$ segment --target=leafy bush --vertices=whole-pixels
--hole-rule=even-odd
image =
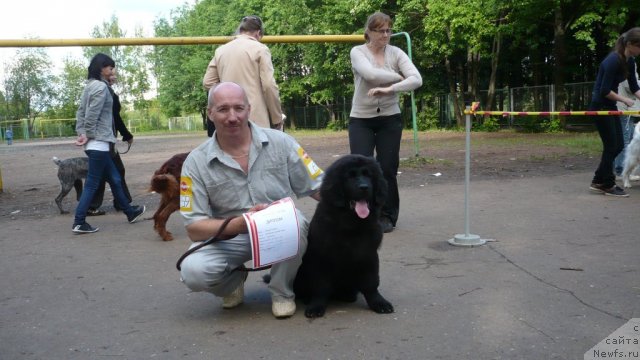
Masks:
[[[540,122],[540,126],[543,132],[550,133],[555,133],[563,131],[563,129],[561,125],[561,122],[559,117],[552,117],[547,119],[547,118],[543,119],[541,123]]]
[[[531,133],[538,133],[542,131],[540,124],[540,118],[533,116],[527,116],[523,117],[517,117],[514,123],[514,127],[518,128],[519,131]]]
[[[348,121],[346,118],[342,117],[337,117],[333,120],[328,122],[326,126],[327,130],[339,131],[344,130],[348,128]]]
[[[499,122],[498,117],[492,116],[487,117],[482,117],[480,122],[472,122],[472,131],[495,132],[500,130],[500,126]]]
[[[437,107],[433,106],[424,106],[417,114],[416,123],[417,121],[417,127],[419,131],[424,131],[433,129],[437,129],[439,121],[438,115],[438,111]]]

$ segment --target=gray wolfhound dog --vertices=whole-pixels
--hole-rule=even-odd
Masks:
[[[59,194],[55,199],[55,201],[59,209],[61,214],[66,214],[68,211],[63,210],[62,203],[63,198],[69,193],[72,188],[76,189],[77,200],[79,200],[83,189],[83,179],[86,179],[88,172],[88,157],[78,157],[61,160],[54,156],[52,160],[58,167],[58,176],[61,186],[61,190]]]

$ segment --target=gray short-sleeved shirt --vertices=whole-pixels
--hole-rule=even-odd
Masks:
[[[249,121],[252,134],[252,142],[249,158],[248,174],[244,173],[236,161],[222,151],[214,136],[193,150],[183,164],[181,176],[180,211],[184,219],[185,226],[202,219],[238,216],[257,204],[273,202],[289,196],[304,197],[312,194],[319,190],[324,173],[303,150],[293,137],[278,130],[261,128]]]

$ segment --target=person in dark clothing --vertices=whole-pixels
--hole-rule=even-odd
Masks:
[[[115,70],[108,80],[109,80],[109,90],[113,98],[114,135],[117,137],[118,132],[122,136],[122,140],[132,144],[133,142],[133,136],[128,130],[120,114],[121,104],[118,95],[114,92],[112,87],[115,83],[117,78],[116,79]],[[91,202],[87,215],[92,216],[104,215],[105,211],[100,209],[104,196],[106,182],[106,178],[103,178],[99,185],[97,190]],[[115,165],[121,177],[123,190],[130,204],[132,199],[127,185],[125,181],[125,167],[119,154],[116,149],[112,158]],[[114,208],[118,211],[121,211],[124,207],[119,204],[114,197],[113,204]]]
[[[208,115],[206,119],[207,127],[207,133],[208,137],[212,137],[214,132],[215,132],[215,125],[212,120],[208,118]]]
[[[589,107],[589,111],[617,111],[616,102],[622,102],[629,106],[633,105],[634,100],[618,95],[618,86],[623,80],[628,80],[630,90],[640,100],[640,89],[635,72],[635,57],[640,55],[640,27],[635,27],[620,35],[616,42],[614,49],[600,64]],[[614,160],[624,147],[623,133],[620,120],[617,115],[607,115],[605,116],[594,116],[594,121],[603,145],[601,160],[590,185],[590,190],[610,196],[623,197],[628,197],[627,193],[615,183],[615,175],[613,169]]]

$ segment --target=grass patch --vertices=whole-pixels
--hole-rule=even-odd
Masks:
[[[471,144],[473,148],[486,147],[505,147],[516,148],[537,147],[541,146],[562,149],[566,152],[573,155],[598,155],[602,150],[601,140],[596,132],[521,133],[514,130],[502,130],[497,132],[472,132],[471,137]],[[460,147],[465,141],[465,131],[447,130],[437,130],[422,131],[418,132],[419,147],[424,149]],[[287,129],[286,132],[296,138],[325,138],[329,139],[342,138],[348,138],[348,130],[337,131],[325,129],[321,130],[301,129]],[[401,160],[403,166],[417,166],[436,163],[440,160],[422,157]],[[194,134],[205,133],[205,130],[194,132],[178,131],[174,132],[162,131],[153,131],[137,132],[136,135]],[[406,129],[403,136],[405,142],[412,140],[413,132]]]
[[[575,154],[579,154],[596,155],[600,154],[602,150],[602,143],[600,138],[597,133],[592,133],[584,134],[580,133],[570,138],[565,139],[565,141],[561,143]]]
[[[602,146],[601,141],[597,133],[574,133],[570,132],[552,133],[533,133],[529,134],[517,133],[509,131],[502,131],[498,133],[473,133],[471,136],[471,143],[473,147],[495,146],[498,147],[553,147],[562,148],[572,154],[579,154],[594,155],[599,154],[602,150]]]
[[[442,159],[436,159],[427,157],[417,156],[419,157],[404,158],[400,159],[400,167],[409,168],[420,168],[426,165],[438,164],[443,165],[453,165],[453,161]]]

